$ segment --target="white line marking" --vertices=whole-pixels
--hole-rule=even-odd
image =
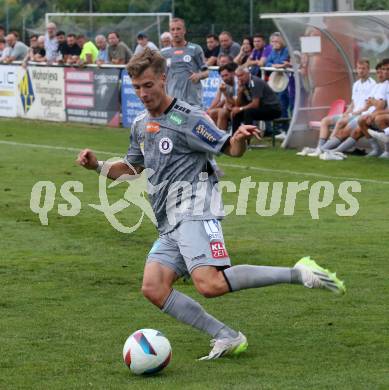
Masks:
[[[389,185],[389,181],[383,181],[379,180],[358,178],[354,177],[338,176],[332,176],[319,173],[311,172],[305,172],[286,170],[280,170],[268,168],[255,167],[235,164],[223,163],[218,164],[225,167],[240,169],[248,169],[261,172],[275,173],[291,175],[297,175],[311,177],[316,177],[337,180],[352,180],[369,183]],[[10,141],[4,141],[0,140],[0,144],[14,146],[37,148],[49,149],[54,150],[60,150],[74,152],[80,152],[83,148],[77,148],[57,146],[37,144],[23,143],[14,142]],[[99,154],[109,155],[110,156],[121,155],[123,153],[102,151],[93,149],[93,151]]]

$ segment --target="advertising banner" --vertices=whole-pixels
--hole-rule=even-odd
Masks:
[[[23,118],[38,119],[61,122],[66,120],[64,100],[64,68],[55,67],[30,66],[26,69],[19,67],[18,76],[18,102],[17,106],[18,116]]]
[[[135,92],[132,86],[131,80],[126,70],[123,70],[121,76],[122,84],[121,91],[122,113],[122,121],[123,127],[127,127],[130,128],[136,116],[140,113],[145,110],[145,109],[139,98],[137,97]]]
[[[0,116],[5,117],[17,117],[17,102],[18,96],[17,79],[18,71],[19,67],[10,65],[0,65]]]
[[[119,126],[120,119],[119,112],[119,82],[120,70],[116,69],[96,68],[77,69],[75,68],[65,68],[65,100],[66,116],[68,121],[115,126]]]
[[[216,95],[218,89],[221,81],[220,77],[217,70],[210,70],[209,73],[209,77],[206,79],[201,80],[201,81],[203,88],[203,106],[205,110],[208,109]]]

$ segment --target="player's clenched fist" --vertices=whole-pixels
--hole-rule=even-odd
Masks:
[[[76,161],[78,164],[86,168],[87,169],[96,169],[98,165],[98,162],[96,157],[92,150],[88,149],[85,149],[80,152]]]

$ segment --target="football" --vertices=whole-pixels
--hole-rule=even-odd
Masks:
[[[170,342],[160,331],[152,329],[140,329],[131,334],[126,341],[123,348],[123,358],[126,365],[133,373],[138,375],[147,374],[153,374],[160,371],[168,365],[171,359],[172,353]]]

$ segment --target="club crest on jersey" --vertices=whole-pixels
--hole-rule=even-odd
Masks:
[[[183,58],[183,61],[187,63],[189,63],[192,59],[193,58],[189,55],[185,55]]]
[[[210,145],[210,146],[215,147],[222,136],[216,132],[210,125],[210,124],[202,120],[200,120],[195,126],[192,130],[192,133],[203,141]]]
[[[148,122],[146,125],[146,132],[151,133],[156,133],[160,131],[160,124],[157,122]]]
[[[173,143],[171,139],[167,137],[164,137],[160,139],[159,144],[159,149],[162,154],[170,154],[173,148]]]
[[[210,242],[211,253],[212,251],[212,257],[215,259],[227,258],[228,256],[228,254],[224,246],[224,243],[221,241]]]

